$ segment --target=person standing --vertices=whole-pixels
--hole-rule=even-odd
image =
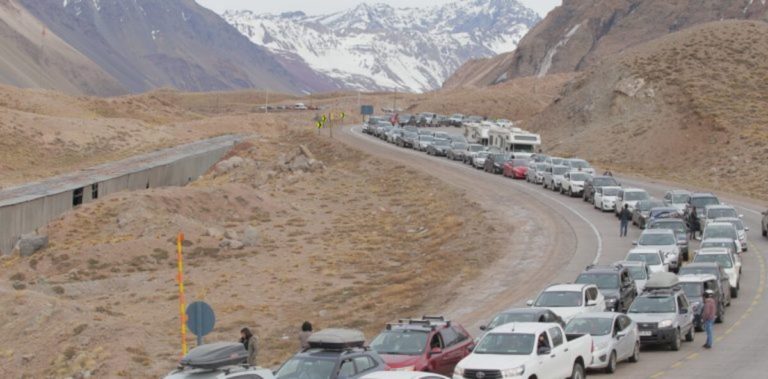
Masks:
[[[691,232],[691,238],[692,240],[697,239],[697,234],[700,230],[700,223],[699,219],[697,215],[696,208],[692,206],[690,214],[689,225]]]
[[[241,336],[240,341],[244,346],[248,353],[247,364],[250,366],[256,366],[256,358],[258,351],[257,342],[258,344],[258,339],[247,327],[242,329],[241,330]]]
[[[628,209],[628,204],[624,204],[624,206],[621,210],[619,215],[620,219],[620,237],[625,237],[627,234],[628,224],[631,217],[631,213]]]
[[[299,334],[300,347],[302,350],[306,349],[310,347],[308,341],[309,337],[313,334],[313,328],[311,322],[306,321],[302,324],[301,331]]]
[[[704,294],[705,298],[704,301],[704,308],[702,318],[707,337],[706,342],[703,346],[704,348],[709,349],[713,346],[713,328],[714,322],[716,318],[716,306],[715,301],[713,298],[714,291],[707,289]]]

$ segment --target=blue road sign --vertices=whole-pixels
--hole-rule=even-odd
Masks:
[[[373,115],[374,113],[374,107],[371,105],[362,105],[361,108],[361,114],[364,115]]]
[[[213,330],[215,323],[215,315],[211,306],[204,302],[198,301],[188,305],[186,310],[187,320],[186,324],[189,330],[197,336],[198,345],[202,345],[202,338]]]

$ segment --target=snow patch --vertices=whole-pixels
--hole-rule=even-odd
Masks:
[[[564,46],[568,43],[570,39],[579,29],[582,23],[580,23],[571,28],[567,34],[556,44],[551,48],[549,50],[545,56],[541,64],[538,72],[536,77],[542,77],[546,75],[551,67],[553,59],[558,49]]]

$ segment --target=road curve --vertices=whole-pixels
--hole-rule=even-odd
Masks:
[[[360,132],[360,127],[353,127],[336,134],[336,138],[349,146],[381,158],[388,159],[437,177],[466,193],[473,200],[492,211],[493,217],[503,217],[510,223],[519,227],[525,233],[515,233],[518,239],[494,266],[477,281],[458,291],[457,301],[450,304],[431,305],[474,329],[498,310],[521,305],[549,283],[573,281],[586,265],[593,262],[608,263],[623,259],[640,230],[631,228],[629,237],[618,237],[618,223],[611,213],[602,214],[580,199],[571,199],[528,183],[488,174],[457,162],[428,156],[409,149],[402,149]],[[768,242],[760,233],[760,205],[744,199],[729,199],[726,195],[720,198],[744,211],[744,219],[749,228],[750,251],[744,254],[740,296],[728,310],[725,323],[715,325],[717,340],[712,350],[703,350],[704,333],[697,333],[694,343],[684,343],[680,351],[674,352],[663,349],[644,349],[639,363],[621,363],[616,374],[623,378],[764,377],[768,364],[764,358],[768,349],[768,328],[763,327],[764,314],[768,314],[766,286],[766,255]],[[670,185],[628,178],[619,178],[625,186],[637,186],[647,189],[653,196],[661,197]]]

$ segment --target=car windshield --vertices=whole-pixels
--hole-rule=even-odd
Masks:
[[[718,275],[719,271],[717,267],[699,267],[683,266],[679,271],[678,275],[690,275],[707,274]]]
[[[593,185],[596,187],[617,186],[619,184],[618,183],[614,178],[610,177],[602,177],[598,178],[593,179]]]
[[[730,217],[739,217],[735,209],[729,208],[717,208],[715,209],[709,209],[706,216],[708,219],[712,219]]]
[[[636,208],[637,210],[642,211],[648,211],[653,207],[653,203],[649,201],[641,201],[637,203]]]
[[[663,229],[672,230],[677,233],[685,233],[685,222],[678,220],[672,220],[670,221],[659,221],[653,222],[647,227],[650,229]]]
[[[730,258],[728,254],[697,254],[694,258],[693,262],[696,263],[703,262],[701,263],[710,262],[715,262],[719,263],[722,267],[727,268],[733,268],[733,263]]]
[[[708,196],[700,196],[696,197],[692,197],[690,200],[691,205],[697,208],[703,208],[707,206],[708,205],[720,205],[719,201],[716,197]]]
[[[537,313],[531,312],[522,312],[520,313],[502,313],[498,315],[489,323],[488,328],[491,329],[501,325],[513,322],[536,322]]]
[[[522,159],[513,159],[511,162],[513,167],[524,166],[525,166],[528,164],[528,160]]]
[[[563,175],[567,172],[567,168],[563,166],[558,166],[560,167],[553,167],[553,174],[556,175]]]
[[[646,280],[648,279],[647,270],[640,266],[628,266],[628,268],[630,275],[633,280]]]
[[[676,309],[674,296],[657,297],[655,296],[643,296],[635,299],[629,309],[627,313],[675,313]]]
[[[496,162],[502,162],[506,160],[506,155],[504,154],[493,154],[492,157],[493,161]]]
[[[536,170],[539,171],[544,171],[547,166],[548,165],[544,163],[540,163],[536,165]]]
[[[426,135],[422,135],[419,137],[420,141],[427,141],[425,142],[433,141],[434,139],[434,137]]]
[[[643,233],[638,241],[638,245],[643,246],[660,246],[675,245],[676,241],[675,237],[671,234]]]
[[[647,192],[643,191],[629,191],[624,193],[624,200],[633,201],[638,200],[645,200],[649,198],[649,196]]]
[[[703,283],[699,282],[682,282],[680,284],[684,291],[687,297],[692,298],[698,297],[702,297],[704,288],[703,287]]]
[[[661,259],[659,254],[655,253],[633,253],[628,255],[627,260],[630,261],[635,261],[644,262],[648,265],[661,265]]]
[[[613,319],[605,317],[579,317],[568,322],[564,331],[568,334],[589,334],[593,336],[602,336],[610,334],[612,329]]]
[[[418,355],[422,353],[426,347],[427,343],[428,335],[425,331],[413,330],[404,329],[406,330],[394,330],[386,331],[380,334],[371,342],[370,347],[379,354],[398,355]]]
[[[701,249],[708,248],[716,248],[720,247],[723,248],[734,249],[734,242],[728,241],[705,241],[701,243],[700,247]]]
[[[609,197],[613,196],[617,196],[619,191],[619,188],[603,188],[602,191],[603,196],[607,196]]]
[[[651,218],[662,218],[673,217],[679,213],[676,209],[669,208],[665,208],[661,207],[665,204],[658,205],[658,204],[652,207],[650,211]]]
[[[570,167],[575,168],[573,169],[585,168],[589,168],[590,166],[586,161],[580,160],[571,160],[570,163]]]
[[[284,364],[279,370],[275,376],[276,379],[330,379],[336,365],[336,361],[331,359],[327,359],[307,357],[294,357]]]
[[[483,150],[485,146],[474,144],[473,145],[469,145],[469,151],[474,152],[478,152]]]
[[[673,194],[671,197],[671,203],[676,204],[683,204],[688,202],[690,198],[690,195],[686,194]]]
[[[563,161],[563,159],[561,158],[552,158],[551,160],[551,164],[554,165],[560,165]]]
[[[601,274],[583,273],[578,276],[575,282],[581,284],[594,284],[600,289],[615,289],[619,288],[619,282],[618,275],[614,274]]]
[[[582,296],[581,292],[569,291],[545,291],[540,295],[535,304],[538,307],[577,307],[582,305]]]
[[[491,154],[487,152],[479,152],[477,155],[478,158],[485,158],[489,156]]]
[[[530,355],[533,351],[535,338],[534,334],[512,333],[489,333],[483,338],[473,352],[477,354],[492,354],[515,355]]]
[[[585,181],[588,177],[588,175],[583,173],[571,173],[570,175],[570,179],[573,181]]]
[[[449,145],[449,141],[444,139],[435,139],[433,143],[434,146],[447,146]]]
[[[703,239],[712,238],[720,238],[737,239],[738,237],[733,226],[729,225],[711,225],[704,228]]]
[[[458,149],[462,150],[466,149],[467,145],[463,143],[455,143],[457,142],[453,143],[453,147],[454,149]]]

